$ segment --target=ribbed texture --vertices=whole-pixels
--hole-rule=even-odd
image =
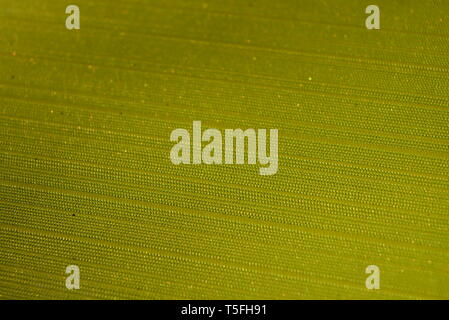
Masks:
[[[365,8],[371,2],[353,0],[291,1],[256,0],[212,1],[76,0],[81,12],[81,30],[66,30],[65,0],[0,0],[0,213],[0,298],[13,299],[183,298],[360,299],[449,299],[449,1],[374,1],[381,9],[381,30],[365,29]],[[205,128],[279,129],[279,172],[273,176],[260,176],[259,165],[173,165],[170,160],[170,132],[178,127],[192,131],[193,120],[200,120]],[[69,291],[65,286],[65,267],[78,264],[81,271],[81,289]],[[365,267],[374,264],[381,269],[381,290],[365,289]]]

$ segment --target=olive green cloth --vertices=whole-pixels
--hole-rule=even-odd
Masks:
[[[0,298],[7,299],[376,299],[449,299],[449,1],[265,0],[202,1],[184,0],[147,1],[143,0],[0,0]],[[279,129],[279,169],[276,175],[260,176],[259,165],[172,165],[170,133],[177,128],[192,130],[192,121],[200,120],[204,128]],[[380,30],[367,30],[365,8],[372,3],[380,7]],[[72,3],[80,7],[80,30],[66,29],[66,7]],[[367,290],[365,268],[371,264],[380,267],[380,290]],[[65,270],[70,264],[80,267],[80,290],[67,290]]]

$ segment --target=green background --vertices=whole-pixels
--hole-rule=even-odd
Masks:
[[[0,0],[0,298],[7,299],[188,299],[232,298],[237,299],[449,299],[449,1],[364,1],[348,0],[294,1],[254,0],[214,1]],[[279,172],[272,176],[259,176],[259,165],[173,165],[170,161],[170,132],[177,128],[191,129],[193,119],[202,121],[203,128],[279,128]],[[65,26],[65,8],[74,3],[81,9],[81,29],[69,31]],[[81,268],[81,289],[69,291],[65,286],[65,267],[74,264]],[[381,30],[365,29],[365,7],[377,3],[381,12]],[[373,263],[381,269],[381,290],[367,290],[365,268]]]

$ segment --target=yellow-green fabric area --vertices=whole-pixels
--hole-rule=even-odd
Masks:
[[[380,30],[367,30],[365,9],[373,1],[255,0],[212,1],[174,0],[155,1],[59,0],[0,0],[0,298],[7,299],[248,299],[449,299],[449,1],[375,1],[380,9]],[[259,165],[173,165],[170,160],[170,133],[177,128],[192,130],[192,121],[200,120],[204,128],[279,129],[279,172],[273,176],[260,176]],[[80,6],[81,30],[67,30],[65,8],[71,3]],[[80,267],[80,290],[67,290],[65,269],[69,264]],[[380,267],[380,290],[368,290],[365,285],[367,265]]]

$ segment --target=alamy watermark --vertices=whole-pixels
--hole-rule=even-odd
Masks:
[[[277,173],[278,169],[278,129],[270,129],[269,136],[269,146],[267,146],[267,129],[247,129],[244,131],[241,129],[224,129],[224,148],[223,145],[223,137],[221,131],[217,129],[208,129],[202,132],[201,125],[201,121],[193,121],[192,132],[192,140],[188,130],[179,128],[172,131],[170,137],[170,141],[177,142],[172,148],[170,154],[171,162],[176,165],[183,164],[245,164],[245,148],[247,151],[246,156],[247,160],[247,164],[259,164],[263,166],[259,170],[260,175],[272,175]],[[203,142],[207,143],[203,148]]]
[[[366,274],[370,274],[366,279],[365,284],[366,288],[370,290],[376,289],[380,289],[380,270],[378,266],[376,265],[370,265],[366,267],[365,272]]]
[[[370,5],[366,7],[365,12],[367,14],[371,14],[366,18],[365,23],[365,25],[367,29],[371,30],[376,29],[380,29],[380,10],[378,6],[376,5]]]
[[[68,5],[66,9],[66,14],[70,14],[69,15],[66,19],[66,28],[69,30],[79,30],[80,28],[80,10],[78,6],[76,5]]]
[[[66,267],[66,274],[68,274],[68,276],[66,279],[66,288],[70,290],[76,289],[80,289],[80,270],[78,266],[74,265],[70,265]]]

